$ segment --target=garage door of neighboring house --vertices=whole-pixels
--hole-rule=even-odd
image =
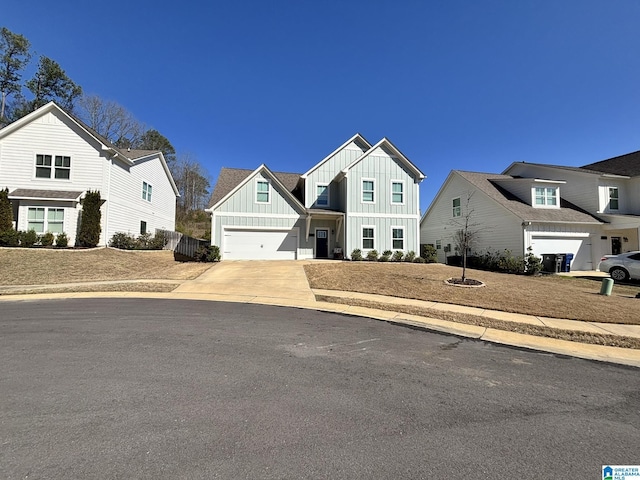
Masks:
[[[532,235],[531,240],[532,249],[534,254],[540,257],[544,254],[553,254],[574,253],[574,258],[571,265],[571,270],[594,270],[591,254],[591,241],[590,237],[566,237],[554,236]]]
[[[298,246],[298,230],[271,230],[249,229],[224,229],[224,242],[222,258],[228,260],[295,260]]]

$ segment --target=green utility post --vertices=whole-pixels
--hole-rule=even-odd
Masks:
[[[602,282],[602,283],[600,291],[600,295],[603,295],[610,296],[613,288],[614,282],[614,280],[610,278],[604,278]]]

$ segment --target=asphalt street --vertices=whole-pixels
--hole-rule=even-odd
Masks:
[[[287,478],[304,479],[388,479],[600,478],[602,464],[640,464],[640,369],[537,353],[404,327],[370,319],[292,308],[212,302],[146,299],[77,299],[7,302],[0,304],[0,478],[9,479],[164,479],[273,479]]]

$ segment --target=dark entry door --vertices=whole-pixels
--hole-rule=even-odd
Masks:
[[[316,230],[316,258],[328,258],[329,251],[328,244],[328,230]]]
[[[612,253],[613,255],[617,255],[621,253],[621,238],[619,237],[611,237],[611,241]]]

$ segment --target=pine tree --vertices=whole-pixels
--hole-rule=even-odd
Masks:
[[[8,231],[13,230],[13,215],[12,206],[8,196],[9,191],[5,188],[6,189],[0,190],[0,233],[4,233]]]
[[[82,209],[80,225],[76,240],[76,246],[92,248],[98,245],[101,231],[101,213],[100,209],[102,201],[99,191],[88,191],[82,201]]]

